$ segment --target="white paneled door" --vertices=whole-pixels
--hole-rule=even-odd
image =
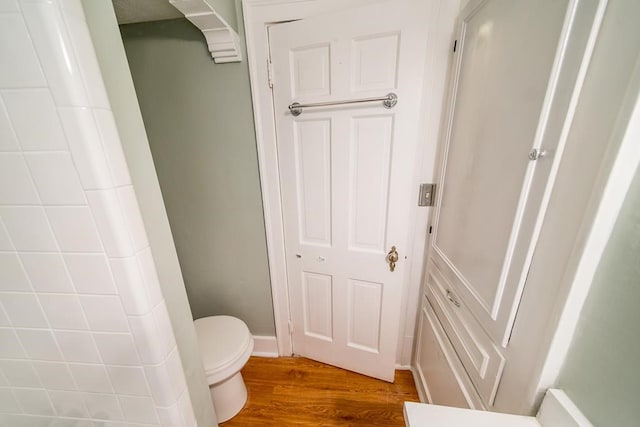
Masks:
[[[422,3],[404,0],[378,4],[270,27],[269,33],[274,85],[277,137],[294,353],[388,381],[393,381],[400,319],[405,317],[400,311],[404,283],[410,210],[417,197],[413,174],[418,136],[425,45],[424,24],[426,20]],[[294,102],[303,104],[380,97],[390,93],[397,94],[397,105],[387,110],[380,101],[334,106],[304,108],[300,115],[294,116],[287,107]],[[388,254],[394,245],[399,255],[394,270]]]

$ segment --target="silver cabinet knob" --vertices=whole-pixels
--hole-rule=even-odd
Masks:
[[[549,153],[545,150],[532,149],[529,153],[528,158],[533,161],[534,161],[546,156]]]

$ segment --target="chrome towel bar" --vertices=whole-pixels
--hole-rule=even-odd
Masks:
[[[314,103],[306,104],[302,104],[295,102],[289,105],[289,110],[293,116],[299,116],[302,112],[304,108],[351,104],[374,102],[382,101],[384,107],[388,109],[393,108],[397,103],[398,96],[394,93],[390,93],[385,96],[372,98],[367,98],[352,100],[334,101]]]

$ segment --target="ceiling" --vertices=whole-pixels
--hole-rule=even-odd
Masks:
[[[170,4],[168,0],[112,0],[117,18],[119,24],[127,24],[141,22],[154,21],[179,18],[185,16]]]

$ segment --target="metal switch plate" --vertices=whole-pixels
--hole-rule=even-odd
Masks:
[[[420,184],[419,195],[418,206],[433,206],[434,192],[435,188],[435,184],[428,183]]]

